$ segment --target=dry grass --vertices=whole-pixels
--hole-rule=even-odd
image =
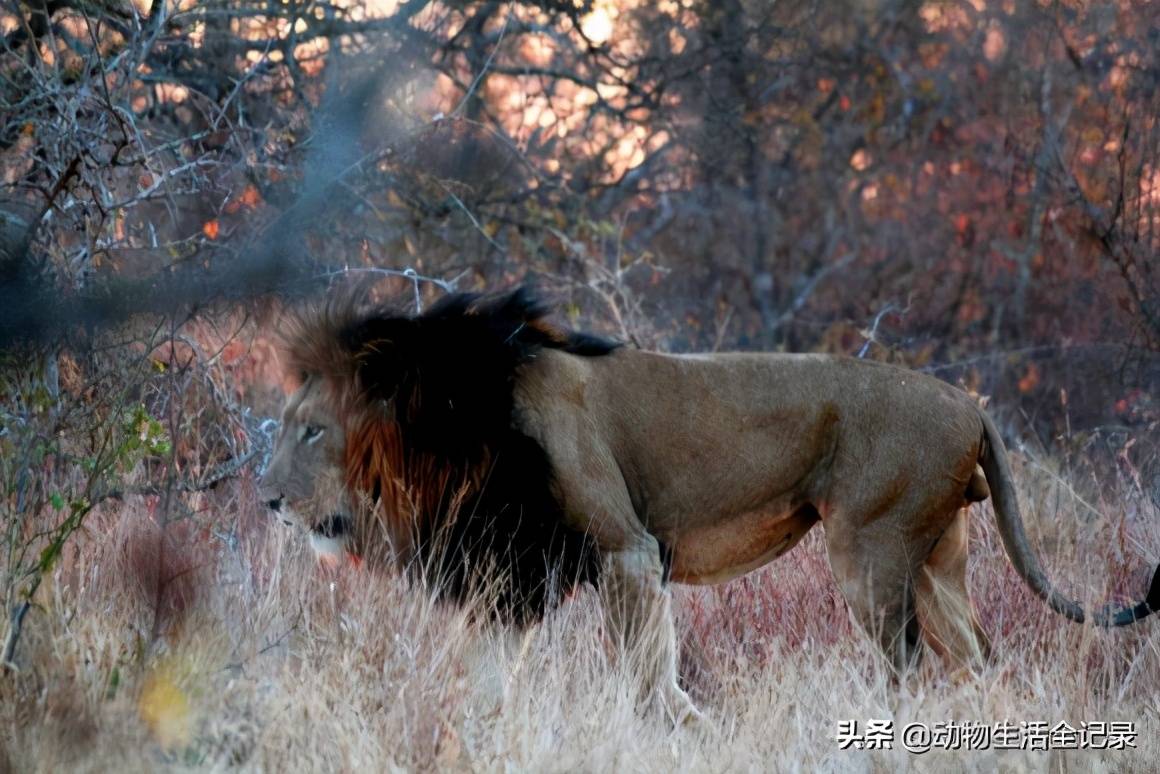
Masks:
[[[265,771],[503,770],[526,771],[734,771],[1023,770],[1155,771],[1160,653],[1155,621],[1110,633],[1077,626],[1051,615],[1022,585],[1003,556],[989,516],[974,519],[972,585],[997,651],[996,662],[972,678],[953,680],[932,655],[906,686],[892,685],[866,638],[851,626],[829,574],[818,531],[792,554],[759,573],[720,588],[678,590],[678,620],[685,637],[682,671],[712,720],[710,729],[672,731],[661,719],[635,710],[630,661],[612,658],[601,639],[595,594],[582,592],[547,621],[522,635],[476,624],[390,578],[369,577],[357,567],[325,570],[307,555],[298,536],[266,522],[246,484],[206,504],[212,525],[202,532],[180,521],[161,536],[142,504],[100,514],[46,586],[20,646],[21,671],[0,681],[0,771],[234,769]],[[1025,508],[1054,525],[1037,538],[1060,584],[1091,601],[1114,591],[1138,595],[1160,550],[1156,530],[1121,530],[1117,518],[1096,518],[1054,477],[1020,466]],[[898,728],[910,721],[1136,721],[1139,749],[1122,751],[910,753],[837,749],[837,721],[893,718]],[[1139,505],[1130,522],[1153,526],[1160,515]],[[158,596],[156,579],[183,573]],[[1107,567],[1126,565],[1132,574],[1108,578]]]

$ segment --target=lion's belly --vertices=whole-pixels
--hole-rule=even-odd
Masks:
[[[717,525],[700,527],[681,533],[668,543],[672,550],[671,578],[676,582],[690,584],[713,584],[727,581],[759,568],[791,549],[818,520],[817,511],[809,507],[795,510],[774,509],[744,514],[727,520]]]

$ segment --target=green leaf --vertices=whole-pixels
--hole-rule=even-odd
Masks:
[[[47,546],[41,553],[39,559],[39,572],[42,574],[49,572],[55,562],[61,554],[63,543],[62,541],[55,541]]]

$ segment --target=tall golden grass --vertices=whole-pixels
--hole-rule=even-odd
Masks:
[[[520,633],[481,623],[393,577],[374,576],[359,567],[322,568],[309,553],[302,537],[266,519],[246,481],[208,504],[211,526],[201,530],[177,521],[161,533],[143,504],[103,510],[55,571],[27,624],[18,654],[20,671],[0,679],[0,771],[157,771],[162,770],[327,771],[1156,771],[1160,730],[1160,618],[1112,632],[1072,624],[1054,615],[1022,585],[1003,554],[987,508],[974,509],[971,585],[996,650],[993,662],[977,673],[950,675],[932,652],[901,686],[892,680],[868,639],[852,625],[829,573],[818,531],[790,555],[759,572],[719,588],[676,588],[684,678],[711,721],[702,727],[673,729],[661,716],[637,708],[631,657],[615,657],[601,637],[597,595],[583,590],[543,623]],[[1022,500],[1030,529],[1057,583],[1089,603],[1139,594],[1160,551],[1159,513],[1137,496],[1125,527],[1112,491],[1097,512],[1045,463],[1018,458]],[[892,719],[898,731],[909,722],[1090,721],[1134,721],[1136,749],[1050,751],[1009,750],[906,752],[896,737],[894,750],[840,750],[836,737],[840,720]],[[158,577],[176,578],[157,593]]]

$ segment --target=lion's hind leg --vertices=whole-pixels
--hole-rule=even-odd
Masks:
[[[960,509],[925,561],[916,581],[917,613],[924,636],[933,649],[957,667],[982,664],[989,658],[990,646],[989,639],[982,627],[970,598],[967,582],[968,537],[969,533],[968,508]]]
[[[834,513],[828,521],[823,520],[831,569],[852,614],[867,634],[878,641],[892,668],[900,675],[915,667],[921,656],[919,637],[920,631],[915,612],[914,578],[916,569],[923,559],[885,520],[861,527],[853,527],[842,515]]]
[[[644,695],[658,699],[667,713],[679,724],[698,721],[702,716],[677,681],[677,644],[669,590],[663,582],[663,569],[658,541],[646,534],[625,550],[605,554],[601,586],[606,621],[609,632],[620,651],[636,662],[642,678]]]

